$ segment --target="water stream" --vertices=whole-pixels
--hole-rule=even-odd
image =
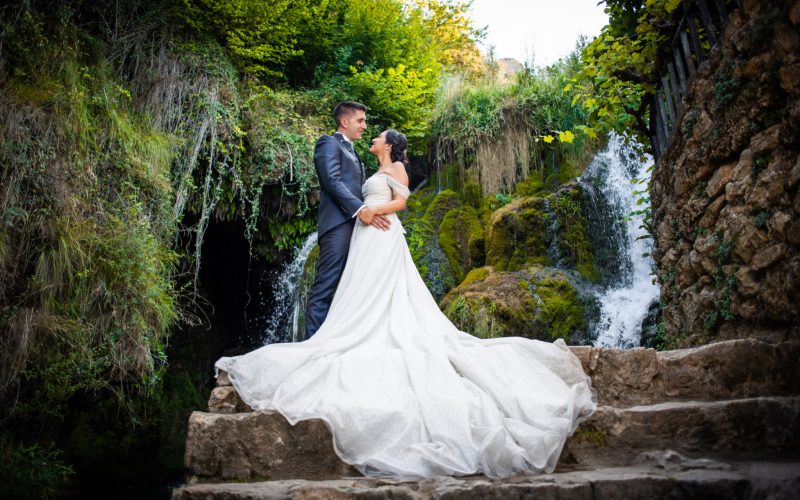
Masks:
[[[317,233],[315,232],[308,236],[303,245],[299,247],[292,262],[288,263],[274,282],[272,286],[273,306],[266,320],[262,341],[263,345],[281,342],[294,342],[303,336],[299,330],[299,320],[301,309],[304,303],[300,296],[300,288],[302,274],[309,256],[317,243]]]
[[[635,211],[647,208],[647,201],[637,206],[637,197],[633,192],[639,188],[633,181],[648,176],[647,167],[653,162],[649,157],[641,162],[637,152],[619,136],[611,134],[607,149],[596,155],[579,180],[584,192],[584,210],[591,229],[594,246],[605,270],[603,286],[597,295],[602,308],[595,332],[595,345],[602,347],[614,347],[627,348],[639,346],[642,324],[651,304],[659,298],[659,287],[653,283],[651,273],[652,259],[649,255],[652,249],[652,239],[646,237],[641,215],[630,215]]]

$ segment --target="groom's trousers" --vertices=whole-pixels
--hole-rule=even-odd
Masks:
[[[315,280],[311,290],[305,316],[306,340],[314,335],[324,321],[328,313],[332,300],[346,263],[351,237],[356,219],[354,218],[325,232],[319,239],[319,258]]]

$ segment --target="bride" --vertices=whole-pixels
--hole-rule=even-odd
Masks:
[[[403,209],[410,194],[404,164],[407,141],[401,133],[389,129],[373,140],[370,152],[379,159],[380,169],[363,184],[364,203],[392,222],[386,231],[357,222],[352,235],[347,262],[326,319],[314,336],[304,342],[268,345],[238,357],[223,357],[216,362],[216,368],[227,372],[240,397],[255,410],[278,410],[292,424],[305,419],[322,419],[332,431],[336,455],[366,475],[407,479],[446,475],[484,474],[492,479],[554,470],[566,438],[596,409],[590,379],[583,373],[580,363],[561,339],[551,343],[517,337],[479,339],[457,329],[439,309],[412,261],[401,224],[394,213]]]

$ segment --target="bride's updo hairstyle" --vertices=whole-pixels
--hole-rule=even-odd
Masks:
[[[391,154],[390,154],[392,162],[401,161],[404,165],[408,166],[407,148],[408,142],[406,136],[402,133],[393,129],[387,129],[385,139],[386,143],[391,145]]]

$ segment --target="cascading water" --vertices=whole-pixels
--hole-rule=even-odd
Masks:
[[[298,250],[293,261],[286,266],[278,277],[273,283],[272,289],[273,301],[273,307],[267,319],[263,339],[263,345],[281,342],[293,342],[298,340],[299,332],[299,320],[301,304],[300,295],[301,277],[306,263],[310,254],[317,243],[317,233],[313,232]]]
[[[583,188],[585,211],[593,232],[593,239],[597,241],[596,248],[607,272],[604,281],[605,288],[597,294],[601,309],[595,333],[595,345],[603,347],[616,347],[627,348],[639,346],[642,323],[651,304],[659,298],[659,287],[653,283],[651,274],[652,260],[649,256],[653,243],[642,227],[643,220],[641,215],[631,215],[635,211],[648,208],[646,202],[638,206],[634,181],[645,178],[647,167],[653,160],[640,161],[638,153],[620,136],[612,134],[609,138],[607,149],[596,156],[579,180]]]

